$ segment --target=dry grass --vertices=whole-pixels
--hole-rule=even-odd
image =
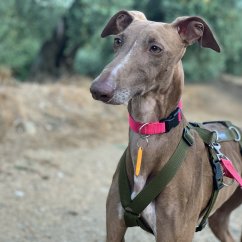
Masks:
[[[48,242],[104,241],[105,233],[105,201],[112,176],[119,157],[127,143],[127,114],[125,106],[112,106],[103,104],[92,99],[89,91],[90,79],[75,77],[71,79],[65,79],[58,83],[41,85],[37,84],[5,85],[0,87],[0,131],[1,141],[0,152],[1,156],[0,167],[0,215],[3,219],[0,223],[0,241],[9,242]],[[185,115],[190,119],[198,121],[206,120],[229,119],[242,126],[241,103],[242,99],[241,90],[229,83],[216,85],[190,85],[186,86],[183,98]],[[133,241],[149,241],[151,239],[138,231],[129,237]],[[195,241],[217,241],[206,231],[198,236]],[[238,235],[241,224],[238,219],[242,216],[235,216],[232,224],[234,233]]]
[[[127,127],[127,114],[125,106],[115,106],[107,105],[94,101],[89,93],[90,79],[74,77],[71,79],[64,79],[57,83],[41,85],[39,84],[24,84],[13,86],[5,85],[0,88],[0,109],[1,107],[0,120],[1,124],[0,131],[1,139],[8,132],[14,129],[19,133],[25,133],[35,135],[46,135],[50,141],[53,137],[53,142],[61,141],[65,135],[73,136],[68,138],[71,143],[71,139],[78,144],[84,140],[83,146],[87,141],[94,143],[101,138],[107,141],[121,140],[127,137],[126,133]],[[211,85],[190,85],[186,86],[183,98],[185,112],[188,118],[196,121],[223,119],[230,119],[238,124],[242,125],[241,110],[242,88],[238,92],[238,87],[234,88],[234,85],[227,84]]]

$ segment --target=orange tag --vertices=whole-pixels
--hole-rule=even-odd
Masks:
[[[141,167],[142,159],[143,150],[142,147],[139,147],[137,155],[136,167],[135,171],[135,175],[138,176],[140,172]]]

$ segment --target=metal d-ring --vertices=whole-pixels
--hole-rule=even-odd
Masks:
[[[143,147],[140,143],[140,140],[144,141],[145,139],[146,143],[145,148],[146,146],[147,147],[149,143],[148,138],[150,136],[140,136],[140,137],[137,142],[137,147],[139,148],[140,147],[144,148],[144,145]]]
[[[234,141],[239,142],[241,139],[241,135],[239,131],[236,127],[232,126],[230,126],[229,129],[230,130],[234,131],[236,133],[237,137],[237,138],[234,139]]]
[[[149,141],[147,137],[145,138],[140,137],[137,142],[136,144],[138,148],[142,147],[143,148],[147,147],[149,145]],[[140,144],[140,140],[145,140],[146,142],[146,143],[145,147]]]
[[[218,142],[219,138],[219,134],[218,131],[214,130],[213,132],[217,135],[216,136],[215,142]]]
[[[144,123],[139,129],[139,134],[141,138],[146,140],[148,144],[148,138],[151,136],[149,135],[143,135],[141,132],[144,127],[150,123]]]
[[[147,123],[143,124],[139,129],[139,133],[138,131],[140,137],[137,142],[137,147],[142,147],[143,148],[145,147],[140,144],[140,140],[145,140],[146,144],[147,147],[149,143],[148,137],[149,139],[150,135],[143,135],[141,132],[143,128],[147,125],[149,124]]]

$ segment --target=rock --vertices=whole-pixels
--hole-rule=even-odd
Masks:
[[[16,190],[15,192],[15,196],[19,198],[21,198],[25,196],[25,193],[24,192],[20,190]]]

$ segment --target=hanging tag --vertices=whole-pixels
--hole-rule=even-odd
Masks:
[[[224,170],[225,177],[226,176],[230,178],[235,179],[239,184],[241,188],[242,186],[242,179],[239,174],[234,167],[231,161],[227,159],[221,159],[221,163]]]
[[[137,157],[136,164],[135,175],[138,176],[139,176],[140,171],[141,167],[142,159],[143,151],[142,147],[140,147],[138,148]]]

